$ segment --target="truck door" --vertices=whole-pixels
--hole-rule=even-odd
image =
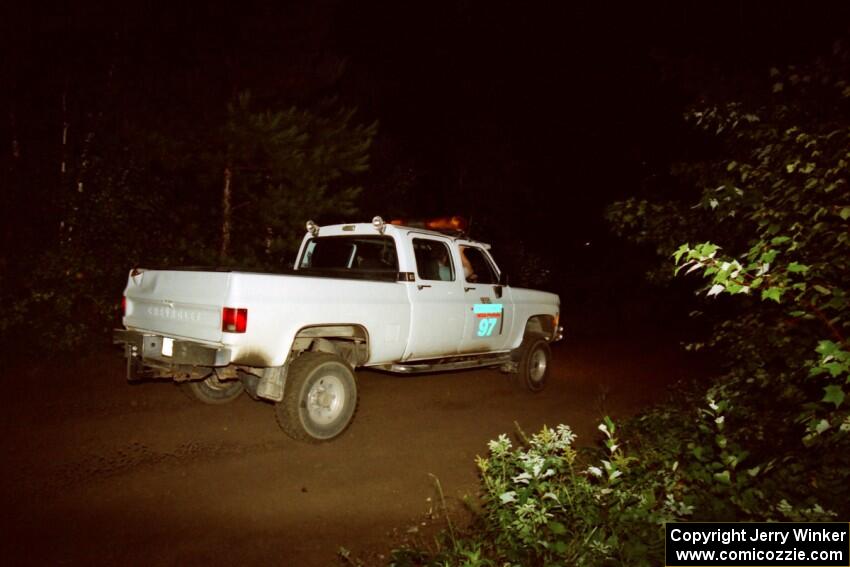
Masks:
[[[462,275],[465,312],[465,324],[460,349],[461,353],[476,353],[503,350],[509,347],[508,343],[514,318],[514,306],[509,287],[500,284],[498,273],[489,255],[483,248],[470,244],[460,244],[457,248],[457,254],[463,268]]]
[[[427,235],[414,235],[410,241],[416,264],[415,281],[407,285],[411,308],[411,329],[404,360],[431,358],[456,354],[464,332],[466,300],[461,283],[462,273],[456,260],[453,256],[449,240]]]

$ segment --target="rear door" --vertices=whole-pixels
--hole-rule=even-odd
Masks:
[[[462,272],[453,253],[450,239],[429,235],[418,235],[413,233],[406,245],[411,246],[416,265],[415,281],[407,285],[411,307],[411,329],[404,360],[432,358],[456,354],[463,335],[465,321],[464,312],[466,304],[461,283]]]
[[[142,271],[130,277],[125,291],[126,301],[126,314],[123,322],[128,329],[147,331],[168,336],[212,342],[220,342],[222,338],[221,315],[230,284],[231,274],[226,272],[176,271]]]

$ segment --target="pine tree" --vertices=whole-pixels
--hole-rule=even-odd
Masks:
[[[264,265],[268,267],[280,267],[281,254],[291,258],[298,246],[305,221],[330,216],[338,218],[357,213],[356,201],[362,190],[355,182],[355,176],[368,170],[370,146],[378,125],[355,123],[355,111],[329,103],[315,112],[293,106],[284,110],[253,110],[250,93],[244,92],[228,107],[228,118],[223,130],[226,147],[224,163],[221,260],[225,263]]]

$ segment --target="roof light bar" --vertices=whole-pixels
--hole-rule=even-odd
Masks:
[[[438,217],[430,219],[392,219],[389,224],[408,226],[414,228],[423,228],[433,230],[467,231],[468,223],[466,219],[460,216],[448,216],[446,217]]]

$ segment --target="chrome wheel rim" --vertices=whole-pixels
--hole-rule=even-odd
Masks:
[[[345,388],[343,383],[337,376],[327,374],[322,376],[312,384],[307,395],[306,407],[310,420],[317,424],[324,425],[330,424],[340,416],[345,405]]]
[[[529,376],[532,382],[538,382],[542,380],[546,372],[548,364],[546,353],[541,349],[536,349],[531,355],[529,363]]]

